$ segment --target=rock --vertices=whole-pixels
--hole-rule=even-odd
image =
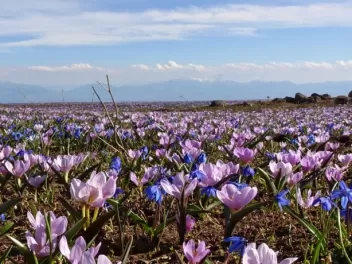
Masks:
[[[351,99],[352,95],[352,91],[350,91],[350,94],[349,92],[348,97],[350,97]]]
[[[322,100],[321,96],[311,96],[310,98],[312,99],[313,103],[318,103],[322,101]]]
[[[331,100],[332,98],[332,96],[328,94],[323,94],[322,96],[322,100]]]
[[[226,105],[225,101],[221,100],[215,100],[211,101],[211,102],[209,106],[212,107],[224,107]]]
[[[296,103],[296,102],[295,98],[291,97],[285,97],[284,100],[288,103]]]
[[[295,99],[296,103],[304,102],[307,98],[307,96],[301,93],[296,93],[295,95]]]
[[[242,106],[254,106],[252,104],[245,101],[245,102],[242,103]]]
[[[339,105],[348,104],[350,100],[350,98],[346,96],[337,96],[335,99],[335,104]]]

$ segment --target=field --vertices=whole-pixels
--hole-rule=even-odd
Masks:
[[[352,193],[350,167],[352,160],[352,108],[348,106],[335,106],[331,103],[300,105],[282,103],[256,102],[249,106],[207,107],[208,103],[189,103],[167,104],[98,104],[48,104],[0,105],[0,162],[0,205],[0,263],[9,263],[246,263],[352,263],[351,223],[352,217]]]

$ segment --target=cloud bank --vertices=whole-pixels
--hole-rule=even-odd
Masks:
[[[0,0],[0,49],[16,47],[51,46],[110,45],[129,42],[146,41],[180,40],[197,36],[217,34],[232,35],[238,35],[244,37],[252,37],[257,35],[259,30],[285,28],[318,27],[352,27],[352,2],[336,2],[281,6],[277,5],[245,5],[241,4],[212,6],[208,7],[190,7],[171,10],[162,10],[154,9],[135,12],[108,11],[89,8],[85,1],[74,0],[70,1],[64,0],[18,0],[12,1]],[[14,36],[21,37],[13,39]]]

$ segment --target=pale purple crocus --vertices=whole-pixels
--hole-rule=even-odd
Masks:
[[[64,172],[67,173],[72,170],[73,167],[76,166],[83,161],[83,159],[82,155],[58,155],[53,161],[52,166],[58,171]]]
[[[27,245],[30,251],[34,253],[37,256],[42,257],[49,256],[50,254],[50,241],[48,240],[45,228],[40,228],[35,231],[35,236],[33,236],[30,232],[26,231],[25,236],[27,241]],[[52,237],[52,241],[51,241],[53,252],[56,248],[57,244],[57,237]]]
[[[202,262],[210,252],[210,250],[206,248],[206,245],[204,241],[198,241],[198,246],[196,247],[195,241],[191,239],[186,243],[185,241],[183,244],[183,252],[190,264],[197,264]]]
[[[92,247],[87,250],[86,249],[86,242],[82,236],[76,239],[75,243],[70,251],[67,240],[65,236],[63,236],[60,241],[59,246],[61,254],[66,257],[69,262],[73,264],[95,264],[95,258],[99,251],[101,244],[100,242],[96,247]],[[101,254],[98,258],[98,264],[111,264],[111,262],[106,256],[102,255]]]
[[[335,167],[328,167],[325,172],[325,175],[328,181],[333,181],[331,180],[340,181],[344,177],[345,173],[346,173],[345,168],[340,168],[339,166],[335,165]]]
[[[277,163],[273,161],[272,160],[269,164],[269,167],[271,171],[274,178],[279,177],[281,178],[284,177],[288,176],[292,174],[292,166],[290,163],[286,163],[282,162]]]
[[[160,181],[161,185],[164,191],[170,195],[175,197],[179,200],[181,199],[182,193],[184,189],[184,199],[186,199],[192,194],[194,190],[197,186],[198,181],[197,178],[193,179],[189,184],[186,184],[186,178],[183,172],[179,172],[181,173],[177,173],[174,179],[172,185],[168,180],[164,179]]]
[[[309,172],[313,171],[319,167],[320,167],[321,164],[315,157],[311,156],[306,156],[301,159],[300,163],[304,172]]]
[[[307,209],[313,206],[314,201],[318,199],[321,195],[321,191],[319,191],[313,196],[312,197],[312,192],[310,188],[307,193],[307,197],[306,200],[303,200],[301,192],[301,191],[298,187],[296,197],[298,203],[302,208]]]
[[[35,219],[32,214],[28,210],[27,217],[32,227],[35,231],[35,237],[30,232],[26,231],[26,236],[28,248],[38,256],[42,257],[50,255],[50,242],[48,239],[46,232],[46,224],[45,217],[39,210],[37,213]],[[52,242],[51,240],[53,250],[55,250],[57,243],[57,237],[60,236],[66,232],[68,222],[66,217],[62,216],[57,218],[53,212],[49,212],[49,218],[51,229],[51,234]]]
[[[341,145],[337,142],[338,143],[328,142],[327,142],[325,146],[325,150],[330,150],[334,151],[338,149],[340,146]]]
[[[235,185],[231,184],[225,184],[221,189],[221,191],[217,190],[217,198],[232,210],[234,211],[238,211],[240,210],[252,201],[256,196],[258,191],[256,187],[246,187],[242,189],[238,189]]]
[[[10,156],[13,149],[9,146],[8,145],[4,147],[3,147],[0,152],[0,161],[5,159],[9,157]]]
[[[28,181],[29,184],[36,188],[37,188],[44,182],[47,177],[47,175],[37,175],[39,176],[34,176],[29,178]]]
[[[86,205],[97,208],[103,207],[104,203],[105,203],[106,199],[111,198],[115,194],[116,188],[116,181],[113,177],[107,178],[103,172],[97,173],[93,172],[89,180],[85,183],[78,179],[72,179],[70,189],[71,197],[77,201]]]
[[[17,177],[22,177],[29,169],[31,165],[30,161],[29,160],[25,161],[19,160],[15,160],[13,165],[11,162],[7,161],[5,162],[5,166],[8,171],[13,175]]]
[[[290,186],[294,186],[295,185],[303,179],[303,172],[302,171],[292,174],[290,174],[287,180],[287,184]]]
[[[293,166],[297,165],[300,162],[301,158],[301,153],[298,151],[296,152],[290,149],[288,153],[278,153],[277,156],[278,161],[283,161],[281,162],[289,163]]]
[[[186,228],[186,233],[188,233],[192,231],[194,227],[196,222],[195,218],[189,215],[186,215],[186,223],[185,230]],[[179,224],[180,220],[179,222],[179,216],[177,215],[176,214],[176,219]]]
[[[243,256],[242,263],[245,264],[277,264],[278,262],[277,257],[277,253],[270,249],[265,243],[261,244],[257,249],[255,243],[250,243],[246,248]],[[278,264],[290,264],[295,262],[298,258],[287,258],[283,260]]]
[[[252,150],[252,149],[240,147],[236,147],[233,152],[235,156],[239,158],[243,163],[247,163],[251,162],[254,158],[257,152],[257,149]]]
[[[128,151],[128,155],[132,160],[136,160],[137,159],[142,155],[141,151],[137,150],[133,150],[129,149]]]
[[[352,154],[347,154],[345,155],[338,155],[338,159],[344,166],[348,166],[352,161]]]

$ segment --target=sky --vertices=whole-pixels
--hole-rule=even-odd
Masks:
[[[110,76],[111,82],[117,85],[150,83],[178,79],[189,79],[201,81],[231,80],[241,82],[257,80],[266,81],[289,81],[297,83],[352,80],[352,1],[268,0],[134,0],[0,0],[0,81],[5,81],[30,84],[37,84],[51,88],[71,87],[104,80],[106,73]]]

